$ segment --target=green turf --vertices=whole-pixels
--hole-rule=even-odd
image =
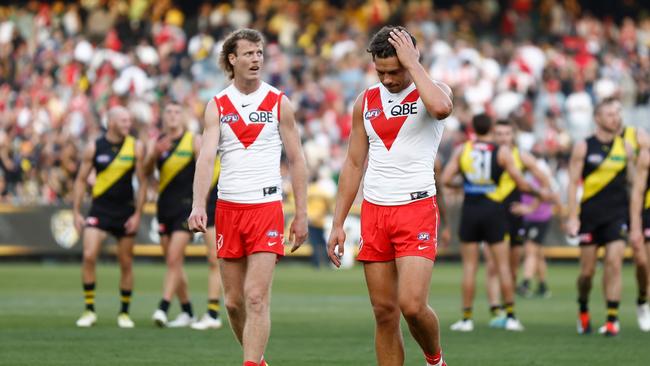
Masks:
[[[99,266],[97,300],[98,324],[90,329],[77,329],[73,324],[82,309],[82,297],[78,265],[19,265],[2,263],[0,267],[0,365],[241,365],[239,348],[227,326],[220,331],[201,332],[188,329],[156,329],[149,319],[159,299],[164,267],[160,264],[137,263],[135,269],[136,286],[132,307],[136,330],[117,329],[115,318],[118,309],[117,266],[110,264]],[[574,287],[577,265],[555,265],[550,268],[551,299],[518,300],[517,311],[527,331],[515,334],[487,328],[488,313],[482,284],[479,289],[475,311],[476,330],[470,334],[451,333],[448,328],[459,316],[460,265],[456,264],[439,264],[434,271],[431,300],[441,319],[443,345],[447,361],[451,365],[650,365],[650,354],[646,348],[650,341],[650,334],[638,331],[635,316],[635,290],[632,267],[626,265],[623,303],[621,309],[622,332],[618,338],[608,339],[598,335],[580,336],[575,334],[576,297]],[[273,366],[324,365],[374,365],[373,322],[360,268],[347,271],[316,271],[300,265],[281,265],[276,273],[272,307],[273,329],[266,357]],[[193,263],[188,269],[195,310],[199,314],[205,311],[206,267]],[[598,278],[592,296],[592,312],[596,327],[605,316]],[[407,365],[423,366],[424,362],[416,345],[406,331]],[[171,310],[172,316],[179,311],[175,302]]]

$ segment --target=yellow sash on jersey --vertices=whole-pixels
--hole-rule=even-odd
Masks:
[[[193,161],[194,152],[193,147],[193,137],[192,133],[188,131],[183,136],[175,149],[165,161],[160,170],[160,174],[159,193],[162,192],[178,173],[182,171],[185,167]]]
[[[218,155],[215,159],[213,175],[210,187],[211,187],[211,190],[217,183],[219,178],[220,172],[220,158]]]
[[[93,187],[92,192],[93,199],[100,196],[104,193],[114,184],[129,171],[132,169],[135,163],[135,138],[131,136],[127,136],[124,141],[119,152],[108,166],[102,171],[97,174],[96,181]]]
[[[472,160],[471,154],[473,147],[473,143],[469,141],[464,144],[464,147],[460,157],[460,168],[461,172],[466,173],[474,173],[473,158]]]
[[[584,191],[583,196],[581,201],[583,202],[594,196],[610,183],[627,165],[627,155],[623,138],[616,136],[613,143],[610,151],[601,164],[591,173],[585,178],[583,183]]]
[[[639,150],[639,145],[637,139],[637,133],[636,128],[631,126],[628,126],[624,128],[623,137],[624,141],[633,148],[635,154],[638,154]]]
[[[516,183],[512,177],[505,171],[504,171],[499,178],[499,181],[495,191],[488,194],[487,193],[487,197],[496,202],[503,202],[516,188]],[[515,164],[516,168],[520,171],[524,171],[524,165],[521,159],[519,150],[516,146],[512,150],[512,154]]]

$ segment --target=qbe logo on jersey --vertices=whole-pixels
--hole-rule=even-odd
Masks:
[[[268,111],[254,111],[249,114],[249,121],[253,123],[269,123],[273,122],[273,113]]]
[[[417,102],[412,102],[414,103],[399,104],[392,107],[390,111],[391,115],[392,116],[396,117],[397,116],[404,116],[412,114],[416,114],[418,113],[417,106]]]

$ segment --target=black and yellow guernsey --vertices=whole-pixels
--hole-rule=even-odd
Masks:
[[[587,220],[592,223],[601,223],[628,216],[627,167],[628,159],[624,139],[617,135],[611,143],[602,143],[594,135],[586,140],[587,148],[582,175],[583,183],[583,195],[581,199],[581,221]]]
[[[488,197],[496,202],[503,202],[508,204],[521,201],[521,191],[517,187],[516,183],[509,173],[504,170],[499,177],[495,191],[488,194]],[[525,169],[525,167],[521,159],[519,148],[515,147],[511,150],[516,169],[523,173]]]
[[[628,144],[633,150],[636,156],[637,155],[638,155],[640,147],[638,142],[637,135],[637,129],[634,127],[630,126],[626,126],[621,134],[622,139],[623,138],[624,142]]]
[[[96,180],[92,190],[92,207],[89,215],[94,217],[127,218],[132,215],[135,209],[132,180],[135,167],[135,137],[127,136],[121,143],[113,144],[103,136],[96,140],[95,154],[93,160],[93,165],[96,172]]]
[[[195,159],[193,146],[194,142],[194,138],[192,132],[185,132],[180,138],[173,141],[172,146],[169,151],[161,155],[157,162],[157,166],[159,170],[158,209],[158,217],[172,217],[178,215],[185,215],[185,219],[191,210],[192,198],[192,187],[195,170]]]
[[[499,147],[493,143],[472,141],[464,143],[463,150],[460,157],[460,170],[462,174],[464,182],[465,201],[469,203],[475,203],[489,201],[500,203],[507,197],[499,188],[500,184],[498,183],[504,172],[497,162],[497,155]]]

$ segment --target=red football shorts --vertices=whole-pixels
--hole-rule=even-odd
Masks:
[[[274,253],[280,256],[284,256],[284,215],[281,201],[255,204],[242,204],[221,200],[217,200],[215,217],[217,252],[217,258],[241,258],[259,252],[267,252]]]
[[[387,206],[377,205],[364,200],[361,209],[361,241],[357,260],[368,262],[380,262],[393,260],[400,257],[409,256],[415,256],[424,257],[434,261],[436,256],[437,242],[438,212],[435,196],[403,205],[395,206]]]

